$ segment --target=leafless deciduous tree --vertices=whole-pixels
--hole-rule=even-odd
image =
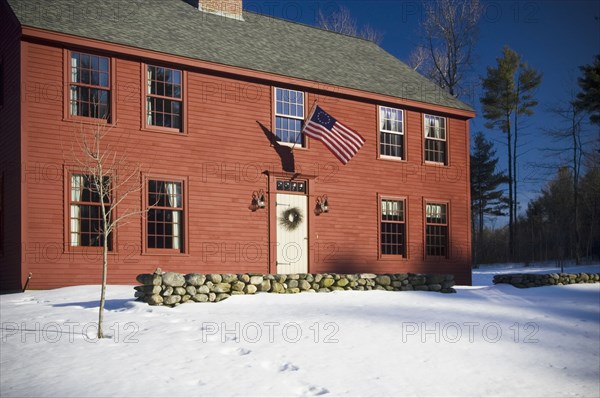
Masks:
[[[339,6],[337,10],[330,13],[327,13],[322,10],[319,10],[317,20],[319,26],[323,29],[340,33],[351,36],[358,37],[380,44],[383,38],[383,34],[377,31],[368,24],[359,29],[356,19],[352,17],[349,9],[343,6]]]
[[[124,207],[125,199],[130,195],[141,191],[142,187],[141,175],[142,171],[140,164],[133,164],[128,161],[125,152],[119,152],[115,143],[107,143],[107,137],[112,130],[114,126],[99,123],[92,125],[81,125],[79,131],[74,131],[71,150],[74,163],[73,168],[76,178],[71,190],[75,186],[82,195],[88,195],[90,202],[98,203],[99,210],[99,221],[94,222],[92,236],[88,245],[102,247],[102,279],[97,338],[103,338],[103,320],[108,269],[108,255],[113,237],[113,232],[126,223],[128,218],[144,215],[147,211],[135,206],[128,208]],[[140,203],[140,200],[135,200],[134,203]]]
[[[428,52],[426,48],[422,46],[417,46],[411,53],[408,61],[408,65],[415,70],[420,72],[433,80],[431,73],[433,70],[430,66]]]
[[[482,8],[478,0],[431,0],[423,3],[424,11],[424,18],[421,24],[421,34],[423,41],[412,53],[409,60],[409,66],[435,81],[439,86],[454,96],[459,96],[461,85],[472,64],[472,54],[478,32],[478,23],[482,13]]]
[[[585,112],[577,105],[576,96],[572,92],[569,99],[562,104],[553,107],[550,111],[562,119],[562,125],[553,129],[549,130],[549,135],[565,145],[558,150],[570,152],[569,159],[566,163],[572,172],[572,215],[574,242],[574,254],[577,265],[581,263],[581,240],[579,190],[582,164],[582,160],[585,154],[584,148],[587,144],[584,140],[584,132],[582,126],[586,117]]]

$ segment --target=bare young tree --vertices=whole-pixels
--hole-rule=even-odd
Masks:
[[[91,245],[102,246],[102,279],[97,338],[103,338],[103,324],[108,268],[108,255],[112,241],[113,232],[126,223],[126,219],[136,215],[141,216],[147,212],[139,207],[121,209],[127,197],[133,193],[141,191],[142,187],[141,175],[142,171],[140,164],[133,164],[128,161],[125,152],[120,152],[105,140],[113,129],[112,125],[99,123],[94,125],[81,125],[79,131],[75,131],[72,148],[72,155],[78,174],[77,186],[80,192],[88,194],[92,201],[98,203],[100,219],[93,227],[95,238]],[[138,199],[134,203],[141,203]]]
[[[368,24],[359,29],[356,20],[352,16],[349,9],[343,6],[339,6],[337,10],[330,13],[325,13],[320,9],[318,13],[317,20],[318,25],[323,29],[351,36],[358,37],[380,44],[383,38],[383,34],[377,31]]]
[[[431,78],[434,82],[454,96],[460,96],[460,88],[466,74],[470,70],[473,58],[472,54],[478,31],[478,23],[482,13],[482,8],[478,0],[436,0],[424,2],[424,18],[421,24],[421,34],[424,40],[414,51],[409,60],[409,65],[427,77]]]
[[[570,151],[569,160],[566,162],[571,170],[573,178],[572,196],[572,226],[574,238],[574,253],[576,264],[581,264],[581,240],[579,191],[582,162],[584,155],[584,133],[582,127],[586,116],[584,111],[577,104],[576,98],[575,94],[571,93],[570,98],[565,102],[552,108],[551,112],[560,117],[563,122],[562,126],[549,130],[549,135],[559,142],[563,142],[567,146],[562,146],[559,151]]]

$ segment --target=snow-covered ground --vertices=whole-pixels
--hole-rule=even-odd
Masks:
[[[122,396],[129,397],[170,396],[503,396],[536,397],[581,396],[598,397],[600,393],[600,284],[544,287],[520,290],[508,285],[491,286],[491,277],[498,272],[535,272],[534,267],[484,267],[474,272],[474,287],[458,287],[457,295],[422,292],[338,292],[318,294],[236,296],[216,304],[187,304],[174,308],[152,307],[132,300],[132,286],[109,286],[105,320],[108,339],[95,341],[99,286],[85,286],[0,296],[0,396]],[[567,270],[600,272],[600,266]]]

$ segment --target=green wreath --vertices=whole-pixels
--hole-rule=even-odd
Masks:
[[[298,228],[303,219],[303,216],[300,209],[296,207],[292,207],[282,213],[279,219],[279,224],[289,231],[292,231]]]

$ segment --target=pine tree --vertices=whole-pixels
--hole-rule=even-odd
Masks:
[[[573,176],[570,170],[566,167],[560,167],[556,176],[553,180],[548,183],[547,187],[542,190],[542,194],[539,200],[545,212],[546,216],[547,224],[546,228],[550,231],[552,243],[554,247],[554,256],[559,262],[561,266],[561,272],[563,272],[564,261],[570,258],[574,258],[574,216],[572,212],[573,188]]]
[[[505,215],[505,211],[507,207],[503,190],[498,187],[508,182],[507,176],[502,172],[496,170],[498,159],[492,142],[486,140],[482,132],[478,132],[475,137],[473,151],[470,158],[471,170],[471,201],[473,217],[473,228],[475,240],[475,254],[474,259],[477,264],[478,254],[481,248],[484,226],[484,216],[500,216]]]
[[[592,123],[600,125],[600,54],[596,55],[594,64],[580,67],[584,77],[579,78],[578,81],[581,91],[577,96],[575,104],[578,108],[590,113],[590,120]]]
[[[497,67],[487,67],[487,77],[482,79],[484,94],[481,100],[484,118],[489,119],[485,127],[492,128],[497,127],[503,132],[507,134],[508,170],[509,189],[508,194],[509,218],[509,258],[513,259],[515,252],[515,226],[517,219],[517,145],[519,116],[529,116],[533,114],[533,107],[537,105],[537,101],[533,96],[533,92],[541,82],[541,74],[521,61],[520,55],[508,47],[504,47],[502,58],[497,58]]]

